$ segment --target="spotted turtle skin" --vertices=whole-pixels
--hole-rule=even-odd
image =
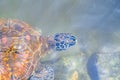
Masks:
[[[31,27],[31,26],[24,22],[19,20],[13,19],[0,19],[0,80],[28,80],[28,79],[34,71],[37,63],[42,56],[52,49],[58,51],[65,50],[71,46],[75,45],[76,41],[75,42],[75,37],[70,34],[64,33],[58,33],[54,35],[45,37],[41,35],[42,34]]]

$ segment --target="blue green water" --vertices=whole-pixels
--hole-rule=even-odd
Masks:
[[[119,67],[118,65],[113,66],[111,66],[111,64],[115,64],[114,61],[112,62],[113,57],[112,56],[110,60],[107,60],[107,55],[103,60],[104,56],[100,57],[99,59],[100,61],[96,60],[98,59],[95,52],[99,52],[104,46],[109,45],[111,45],[108,47],[117,46],[117,51],[120,51],[119,47],[120,45],[120,0],[47,0],[49,1],[43,0],[0,0],[0,18],[3,18],[18,19],[26,22],[32,26],[36,29],[36,31],[42,32],[42,35],[50,35],[61,32],[70,33],[71,33],[76,36],[77,40],[78,41],[76,46],[71,48],[68,50],[56,54],[50,55],[41,59],[47,61],[48,65],[50,63],[54,65],[55,67],[55,79],[58,80],[69,80],[73,71],[78,71],[78,75],[80,80],[82,79],[85,80],[105,80],[101,78],[101,74],[97,71],[100,69],[96,65],[97,61],[98,63],[102,60],[103,63],[106,60],[106,63],[111,60],[111,63],[107,64],[108,66],[104,65],[103,70],[104,72],[104,67],[109,70],[111,70],[106,74],[105,72],[104,74],[108,75],[110,74],[109,72],[116,72],[114,74],[120,73],[119,72],[120,68]],[[105,76],[106,79],[112,78],[114,80],[115,80],[117,76],[119,78],[116,80],[120,80],[120,79],[116,74],[113,78],[113,75],[108,76]],[[75,56],[71,58],[69,59],[71,60],[66,60],[71,56]],[[120,62],[116,60],[116,64],[119,64],[120,64]],[[65,67],[67,66],[64,64],[70,64],[70,66]],[[119,70],[114,69],[114,67],[116,66],[118,67],[117,69]],[[113,70],[110,69],[106,67],[111,67]],[[77,61],[75,63],[75,61],[77,57]],[[82,40],[83,42],[85,44],[82,44]],[[65,61],[63,60],[61,59],[65,59]],[[74,65],[71,64],[73,63]],[[87,67],[87,72],[86,70]]]

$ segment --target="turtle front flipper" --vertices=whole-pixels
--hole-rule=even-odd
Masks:
[[[40,65],[37,67],[36,68],[33,74],[30,76],[28,80],[54,80],[54,70],[51,66],[47,65]]]
[[[76,40],[75,36],[74,36],[69,33],[57,33],[54,35],[46,37],[42,37],[41,35],[40,39],[42,42],[42,48],[41,48],[43,52],[43,53],[50,50],[60,51],[68,49],[70,47],[75,45],[76,44]]]

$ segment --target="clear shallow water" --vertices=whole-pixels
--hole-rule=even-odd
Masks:
[[[78,75],[79,76],[75,79],[78,80],[120,80],[120,78],[118,74],[119,72],[119,64],[120,60],[116,60],[115,61],[113,57],[109,58],[111,59],[111,63],[109,63],[109,59],[106,59],[108,58],[106,57],[111,55],[106,55],[104,52],[100,55],[98,55],[100,51],[105,50],[114,55],[114,52],[119,52],[120,50],[119,48],[120,44],[120,14],[120,1],[118,0],[49,0],[51,1],[41,0],[37,1],[33,0],[0,0],[0,18],[13,18],[22,20],[33,26],[36,30],[41,31],[43,35],[51,35],[58,32],[67,32],[76,35],[78,41],[77,45],[73,47],[66,51],[60,52],[54,52],[53,54],[45,56],[45,57],[41,59],[42,63],[44,64],[48,64],[52,65],[55,71],[55,80],[70,80],[74,79],[74,77]],[[97,58],[98,60],[96,61],[95,53],[96,51],[98,56]],[[105,47],[103,46],[106,46],[110,49],[104,48]],[[118,65],[112,66],[116,63]],[[116,51],[112,52],[115,48]],[[113,72],[115,73],[113,74],[109,74]],[[118,59],[120,58],[119,56],[118,56],[117,55]],[[104,66],[101,65],[104,64]],[[107,76],[102,76],[105,75]]]

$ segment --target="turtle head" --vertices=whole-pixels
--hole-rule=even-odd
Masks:
[[[55,35],[51,36],[50,35],[47,41],[48,45],[50,49],[55,49],[53,50],[60,51],[65,50],[72,46],[74,46],[76,44],[76,40],[75,36],[74,36],[69,33],[56,33]]]

